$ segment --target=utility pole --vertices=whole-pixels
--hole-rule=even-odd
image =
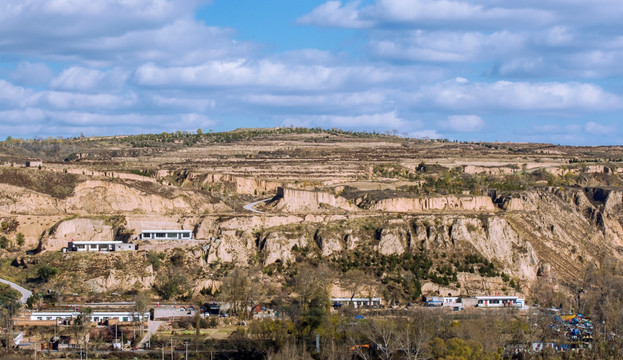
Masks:
[[[172,337],[170,338],[171,342],[171,360],[173,360],[173,346]]]
[[[184,342],[185,346],[185,360],[188,360],[188,349],[189,341],[187,340]]]
[[[165,344],[163,341],[162,348],[162,360],[164,360],[165,348]]]

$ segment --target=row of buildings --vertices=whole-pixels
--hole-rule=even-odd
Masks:
[[[494,296],[479,296],[466,298],[449,296],[445,297],[435,297],[425,298],[425,304],[429,307],[449,307],[459,311],[465,307],[490,308],[514,308],[521,309],[525,307],[525,300],[516,296],[502,296],[496,295]],[[378,307],[382,305],[381,298],[376,297],[366,298],[354,298],[331,298],[332,306],[336,309],[348,304],[355,308],[362,307]]]
[[[133,243],[125,243],[121,241],[100,241],[94,240],[92,241],[73,241],[69,242],[67,247],[62,249],[63,252],[73,251],[80,252],[104,252],[127,251],[132,251],[137,250],[137,246]],[[143,230],[136,238],[136,240],[192,240],[193,238],[191,230]]]
[[[433,297],[425,299],[426,306],[433,307],[450,307],[456,310],[460,310],[466,307],[491,308],[515,308],[520,309],[525,307],[525,300],[516,296],[500,295],[495,295],[493,296],[484,296],[468,297],[466,298],[450,296],[444,297]]]

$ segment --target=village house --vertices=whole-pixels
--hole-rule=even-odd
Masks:
[[[30,160],[25,162],[25,167],[29,168],[33,168],[41,166],[43,166],[43,162],[40,160]]]
[[[344,297],[340,298],[332,298],[329,300],[333,303],[333,307],[336,308],[340,307],[346,304],[352,304],[355,309],[361,306],[374,306],[376,307],[381,306],[382,303],[381,298],[376,297],[370,298],[349,298]]]
[[[143,230],[137,239],[150,240],[192,240],[192,230]]]
[[[68,243],[67,248],[63,248],[63,252],[71,251],[82,252],[103,252],[126,251],[132,251],[136,250],[135,244],[131,243],[124,243],[121,241],[72,241]]]
[[[476,307],[483,308],[506,308],[510,307],[515,308],[523,308],[525,303],[523,298],[519,298],[516,296],[476,296],[477,303]]]

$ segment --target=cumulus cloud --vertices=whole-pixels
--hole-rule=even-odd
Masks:
[[[255,62],[241,59],[229,61],[211,61],[196,66],[174,67],[162,67],[151,64],[140,66],[135,72],[135,80],[138,84],[146,86],[175,87],[227,87],[250,86],[270,86],[276,88],[283,88],[301,90],[311,90],[336,89],[347,83],[362,83],[373,84],[389,80],[394,74],[383,69],[370,66],[358,67],[333,67],[317,65],[309,66],[291,65],[266,59]]]
[[[427,130],[422,130],[414,131],[410,133],[409,134],[410,137],[421,139],[440,139],[444,137],[435,130],[429,129],[425,129]]]
[[[359,18],[358,6],[360,5],[360,1],[354,1],[342,5],[340,1],[329,1],[314,9],[312,12],[301,17],[297,21],[297,23],[304,25],[326,26],[350,28],[365,28],[370,26],[374,23]]]
[[[369,46],[371,53],[379,57],[403,60],[445,62],[470,61],[485,58],[490,58],[498,56],[509,56],[523,48],[525,40],[522,35],[511,33],[504,31],[491,33],[486,35],[479,32],[465,32],[429,31],[418,30],[405,32],[371,40]]]
[[[201,112],[203,112],[216,106],[216,101],[212,99],[197,98],[183,97],[171,97],[158,95],[154,95],[152,98],[154,104],[158,106],[163,108],[174,109],[186,109]]]
[[[73,90],[86,91],[91,90],[114,89],[122,88],[129,75],[128,72],[117,68],[105,71],[77,66],[73,66],[67,69],[50,81],[50,87],[55,89],[68,90]]]
[[[623,108],[623,99],[619,96],[608,92],[598,86],[593,84],[572,82],[568,83],[552,82],[522,82],[500,81],[491,83],[473,82],[468,82],[464,79],[460,79],[423,87],[413,98],[415,104],[435,104],[440,107],[448,109],[507,109],[529,111],[552,110],[564,110],[605,111]]]
[[[24,108],[40,106],[45,108],[64,109],[84,109],[91,108],[114,109],[124,107],[128,107],[136,103],[138,97],[134,94],[130,93],[123,95],[117,95],[105,93],[91,94],[76,92],[46,90],[42,91],[37,91],[27,88],[16,86],[10,83],[0,79],[0,104],[4,103],[5,106],[11,108]]]
[[[389,24],[396,24],[416,26],[429,25],[442,25],[451,27],[460,24],[470,24],[477,27],[506,24],[530,25],[550,23],[555,17],[552,12],[535,7],[529,8],[489,6],[473,1],[435,0],[378,0],[371,5],[361,6],[361,1],[353,1],[347,2],[343,5],[338,1],[329,1],[317,7],[310,13],[300,18],[303,23],[321,26],[331,26],[357,28],[383,26]]]
[[[245,102],[256,105],[277,108],[293,108],[312,109],[316,111],[325,111],[333,109],[349,110],[356,107],[360,111],[381,106],[386,103],[386,95],[380,92],[366,92],[362,93],[352,93],[293,95],[267,94],[253,94],[243,95],[241,99]]]
[[[9,78],[12,82],[23,85],[30,86],[42,85],[47,84],[54,75],[52,69],[44,63],[34,63],[26,61],[23,61],[18,64],[16,69],[9,74]]]
[[[587,133],[594,135],[604,135],[611,134],[615,132],[616,132],[616,128],[612,126],[608,126],[592,121],[590,121],[585,124],[584,129]]]
[[[447,120],[441,122],[441,127],[446,130],[454,132],[473,132],[480,131],[484,127],[485,123],[483,119],[476,115],[455,115],[447,117]]]

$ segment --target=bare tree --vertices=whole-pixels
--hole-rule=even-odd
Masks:
[[[257,300],[260,291],[259,282],[251,278],[249,271],[245,269],[235,268],[225,278],[221,286],[221,296],[224,301],[228,302],[233,313],[242,319],[246,319],[250,317],[250,308]]]
[[[396,320],[392,318],[382,318],[380,319],[374,319],[363,322],[353,329],[349,335],[350,349],[360,358],[365,360],[378,358],[386,360],[392,360],[400,348],[399,341],[399,334],[401,330]]]
[[[405,320],[399,321],[398,326],[397,348],[401,351],[405,358],[410,360],[427,359],[431,358],[429,353],[426,348],[428,341],[432,339],[432,331],[431,324],[434,324],[435,320],[430,311],[417,310],[413,316]]]
[[[135,332],[137,326],[139,329],[140,338],[142,338],[144,329],[143,326],[145,321],[144,314],[147,312],[150,305],[150,300],[148,296],[143,292],[139,292],[135,295],[134,299],[132,313],[132,318]]]

